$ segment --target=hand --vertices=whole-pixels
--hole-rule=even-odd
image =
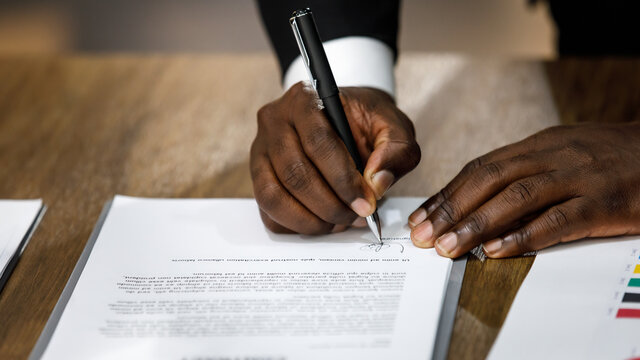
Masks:
[[[341,99],[360,153],[366,165],[364,176],[359,173],[345,146],[333,129],[320,108],[314,91],[300,82],[292,87],[280,98],[262,107],[258,113],[258,132],[251,149],[251,171],[255,196],[260,209],[261,217],[267,228],[275,232],[294,232],[306,234],[317,234],[344,230],[357,219],[372,214],[376,207],[376,203],[393,183],[416,166],[420,158],[420,151],[415,139],[415,133],[411,121],[396,107],[393,99],[382,91],[369,88],[341,88]]]
[[[454,259],[482,243],[486,255],[493,258],[509,257],[544,248],[560,242],[566,242],[589,237],[602,237],[640,233],[640,122],[623,124],[590,124],[549,128],[522,141],[496,150],[472,161],[442,190],[419,207],[409,218],[412,240],[416,246],[427,248],[435,246],[438,253]]]

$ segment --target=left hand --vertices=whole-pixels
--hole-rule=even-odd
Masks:
[[[417,246],[425,248],[434,247],[440,255],[455,258],[482,244],[486,255],[493,258],[509,257],[548,247],[557,243],[592,237],[605,237],[629,234],[640,234],[640,122],[621,124],[592,124],[552,127],[521,141],[493,151],[472,161],[443,189],[420,206],[409,218],[412,242]]]

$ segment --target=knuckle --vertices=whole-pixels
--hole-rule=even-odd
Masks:
[[[284,171],[283,170],[284,176],[282,181],[285,187],[294,191],[298,191],[306,189],[310,185],[311,181],[310,170],[305,162],[299,161],[295,161],[285,166]]]
[[[523,179],[515,182],[508,186],[505,193],[506,201],[510,204],[521,204],[530,202],[534,200],[534,196],[536,189],[536,185],[532,180],[528,179]]]
[[[511,184],[505,189],[504,198],[507,203],[511,205],[516,205],[520,206],[524,204],[538,200],[547,184],[553,183],[556,179],[552,173],[543,173],[536,176],[519,180]]]
[[[437,211],[437,215],[436,216],[451,225],[453,225],[460,221],[462,214],[460,208],[457,204],[450,200],[444,200]]]
[[[417,142],[411,141],[405,148],[402,158],[404,163],[408,166],[409,169],[414,169],[420,163],[421,157],[421,151],[420,147]]]
[[[306,85],[305,81],[299,81],[293,85],[290,90],[291,92],[291,93],[295,94],[306,93]]]
[[[257,120],[259,127],[259,128],[263,128],[270,120],[271,119],[275,117],[275,112],[272,104],[266,104],[259,109],[257,113]]]
[[[290,88],[285,95],[286,99],[297,105],[297,107],[304,106],[304,108],[298,110],[308,113],[313,110],[318,108],[319,104],[318,102],[319,100],[315,91],[310,83],[303,81],[299,81]]]
[[[521,153],[523,154],[518,154],[508,159],[500,162],[504,164],[505,168],[509,168],[518,167],[524,164],[528,166],[537,166],[541,162],[538,154],[532,156],[532,153]]]
[[[300,95],[300,94],[304,94],[305,86],[305,82],[303,81],[299,81],[293,85],[285,92],[284,97],[292,97],[294,98]]]
[[[484,158],[481,157],[474,159],[466,164],[463,168],[461,172],[464,173],[469,173],[474,171],[481,167],[483,164],[483,159]]]
[[[267,148],[268,152],[271,156],[270,157],[275,160],[279,159],[285,155],[291,153],[291,148],[287,142],[284,137],[279,137],[277,138],[272,138],[268,144],[267,143]]]
[[[545,172],[536,176],[535,179],[537,182],[537,186],[543,186],[552,183],[556,183],[557,181],[557,176],[552,172]]]
[[[487,163],[476,169],[474,173],[470,175],[469,181],[469,185],[476,191],[482,192],[485,188],[491,184],[502,181],[503,177],[503,166],[497,163]]]
[[[484,165],[478,170],[480,174],[480,181],[483,183],[498,181],[503,178],[503,167],[499,163],[491,162],[493,163],[488,163]]]
[[[510,235],[511,239],[520,253],[524,253],[529,252],[533,250],[531,243],[531,231],[526,227]]]
[[[339,194],[342,194],[344,198],[348,200],[353,200],[345,196],[346,194],[352,195],[361,194],[361,181],[359,177],[356,172],[348,171],[341,171],[339,172],[334,172],[331,177],[330,182],[331,184]]]
[[[348,189],[355,188],[359,188],[361,183],[360,180],[360,174],[355,171],[341,171],[335,173],[333,177],[335,182],[338,184],[345,185]]]
[[[305,142],[312,153],[325,159],[337,150],[338,144],[332,136],[332,130],[327,127],[315,127],[311,129],[305,137]]]
[[[283,200],[282,195],[282,191],[279,185],[275,183],[269,182],[263,183],[255,183],[256,187],[255,196],[259,206],[263,210],[268,213],[276,210],[280,208]]]
[[[421,205],[426,211],[429,214],[433,213],[440,205],[445,199],[445,194],[449,194],[450,196],[451,191],[446,188],[444,188],[437,193],[433,195],[426,201]]]
[[[507,160],[511,163],[522,163],[532,159],[532,157],[530,153],[521,153],[523,154],[518,154],[514,156],[509,160]]]
[[[555,207],[550,209],[544,221],[546,227],[548,232],[557,233],[563,232],[569,224],[569,218],[566,210],[559,207]]]
[[[464,228],[468,231],[475,234],[479,234],[483,233],[486,228],[488,223],[487,219],[485,215],[479,212],[475,212],[468,217],[465,221]]]
[[[454,191],[453,190],[451,187],[448,186],[444,188],[439,192],[440,199],[441,201],[445,201],[450,199]]]

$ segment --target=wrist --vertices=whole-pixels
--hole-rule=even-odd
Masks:
[[[392,49],[382,42],[372,38],[355,36],[336,39],[323,43],[334,76],[339,87],[353,86],[358,87],[369,87],[383,91],[393,98],[395,94],[394,61],[394,57]],[[289,67],[285,73],[283,84],[285,90],[289,89],[292,85],[300,81],[309,81],[309,76],[307,70],[300,56],[298,56]]]

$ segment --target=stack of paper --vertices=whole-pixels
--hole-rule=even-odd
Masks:
[[[42,204],[41,200],[0,200],[0,291],[2,290],[27,243],[41,213]]]
[[[608,359],[633,360],[640,359],[640,237],[626,238],[587,240],[557,246],[543,250],[538,254],[530,271],[515,299],[502,329],[488,359]]]
[[[422,199],[390,199],[380,210],[383,227],[384,245],[376,244],[369,229],[352,229],[344,233],[315,237],[273,234],[264,229],[254,200],[144,199],[117,196],[114,200],[102,225],[97,226],[31,357],[49,359],[121,359],[126,358],[151,359],[427,359],[432,355],[452,261],[437,255],[435,251],[415,248],[410,241],[406,218]]]

